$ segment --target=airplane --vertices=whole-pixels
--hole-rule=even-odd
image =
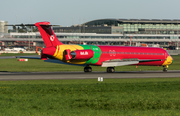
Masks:
[[[43,60],[50,62],[70,64],[84,66],[84,72],[92,72],[92,68],[90,66],[92,65],[104,67],[107,67],[107,72],[110,73],[116,72],[114,67],[118,66],[129,65],[134,65],[139,66],[137,65],[158,66],[163,66],[163,71],[166,72],[169,65],[173,63],[173,58],[169,55],[167,51],[161,48],[148,47],[144,47],[122,46],[118,46],[96,45],[77,45],[63,44],[63,43],[59,41],[54,32],[52,29],[52,25],[48,22],[44,21],[46,22],[39,22],[35,23],[35,25],[38,29],[42,37],[46,47],[42,49],[41,58]]]

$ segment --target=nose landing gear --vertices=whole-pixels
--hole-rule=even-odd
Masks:
[[[164,66],[163,67],[163,72],[167,72],[168,65]]]

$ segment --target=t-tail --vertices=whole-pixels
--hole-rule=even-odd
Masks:
[[[41,35],[45,44],[46,48],[43,48],[41,55],[41,59],[43,60],[47,60],[48,56],[49,58],[51,57],[55,54],[57,46],[59,45],[63,45],[64,44],[60,42],[57,38],[53,30],[52,29],[51,25],[52,26],[51,24],[50,26],[50,22],[37,22],[39,23],[35,23],[35,26],[38,28]]]
[[[59,41],[54,33],[54,32],[51,27],[53,25],[50,25],[50,22],[37,22],[39,23],[35,23],[35,25],[39,30],[40,33],[42,37],[46,47],[48,48],[49,47],[57,47],[55,46],[60,45],[64,44]]]

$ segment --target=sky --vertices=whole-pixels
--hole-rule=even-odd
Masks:
[[[54,25],[69,26],[77,24],[81,24],[90,21],[100,19],[156,19],[180,19],[180,0],[0,0],[1,7],[0,8],[0,21],[8,21],[8,24],[19,24],[23,23],[26,24],[30,24],[43,21],[48,21]]]

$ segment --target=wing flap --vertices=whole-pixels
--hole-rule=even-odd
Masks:
[[[158,61],[162,61],[162,59],[144,59],[138,60],[137,58],[133,58],[131,59],[121,59],[123,60],[117,59],[110,59],[112,60],[102,62],[101,68],[102,67],[112,67],[119,66],[130,65],[137,64],[143,62],[151,62]]]
[[[121,66],[128,65],[137,64],[140,62],[138,60],[130,61],[110,61],[112,60],[103,62],[102,63],[101,67],[108,67]]]

